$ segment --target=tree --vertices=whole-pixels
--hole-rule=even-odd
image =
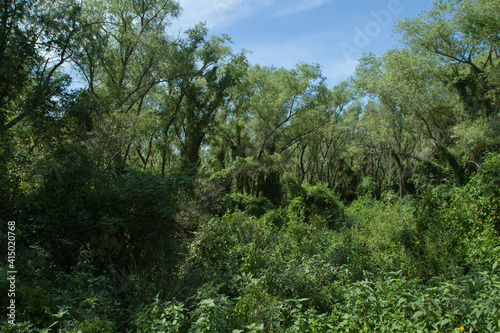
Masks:
[[[36,2],[26,1],[5,1],[2,13],[2,26],[0,36],[1,79],[0,90],[0,116],[3,133],[11,128],[35,111],[40,110],[46,102],[56,97],[69,82],[68,76],[61,74],[62,66],[68,62],[72,55],[75,44],[78,40],[78,36],[86,30],[92,23],[80,21],[81,6],[79,2],[62,0],[53,2],[40,1]]]
[[[94,132],[95,144],[102,148],[106,147],[107,153],[103,155],[103,162],[108,165],[123,166],[130,157],[131,152],[136,151],[141,158],[140,150],[141,140],[156,120],[152,113],[144,115],[145,110],[152,111],[154,90],[160,85],[168,83],[172,78],[167,76],[173,50],[178,43],[165,32],[171,19],[177,17],[179,10],[178,2],[169,0],[139,0],[135,1],[88,1],[84,3],[82,17],[86,22],[93,22],[92,27],[81,36],[80,42],[73,55],[72,59],[79,74],[85,81],[89,95],[96,103],[107,106],[95,121]]]
[[[180,153],[180,160],[183,168],[191,169],[195,174],[199,166],[200,149],[207,135],[211,133],[216,124],[217,114],[229,97],[231,88],[236,85],[246,72],[247,65],[244,53],[233,54],[231,48],[224,44],[230,40],[227,36],[214,36],[209,38],[207,28],[203,25],[199,25],[187,31],[187,38],[180,41],[174,57],[178,62],[178,77],[167,86],[164,103],[162,107],[162,117],[164,126],[163,135],[167,136],[171,128],[174,130]]]
[[[238,180],[238,189],[256,195],[263,195],[273,202],[278,203],[281,197],[281,189],[280,178],[284,166],[283,159],[285,151],[292,149],[309,134],[322,126],[329,116],[330,110],[330,92],[326,87],[318,65],[300,64],[291,70],[255,66],[250,69],[247,77],[242,82],[239,89],[240,100],[233,104],[237,116],[231,120],[234,124],[234,135],[232,143],[235,161],[230,167]]]
[[[472,163],[483,155],[485,151],[498,149],[497,141],[489,134],[498,132],[499,101],[499,39],[498,32],[500,25],[500,20],[496,14],[500,8],[500,3],[496,0],[469,0],[465,1],[449,0],[437,3],[433,9],[413,19],[405,19],[398,24],[398,30],[402,32],[406,44],[414,51],[436,59],[436,75],[460,97],[463,113],[461,121],[453,131],[457,152],[467,156]]]
[[[47,133],[57,131],[57,127],[52,126],[60,114],[56,110],[60,111],[57,106],[64,97],[70,78],[64,74],[63,67],[69,62],[79,38],[92,24],[81,20],[81,2],[69,0],[45,1],[31,1],[27,0],[15,1],[5,0],[0,11],[0,163],[2,191],[17,193],[20,184],[19,175],[30,169],[36,145],[45,149],[41,144],[45,138],[39,138],[41,132]],[[42,127],[38,129],[38,133],[32,136],[35,125],[44,125],[51,123],[50,129]],[[7,203],[7,199],[1,201]],[[27,146],[22,144],[28,142]]]
[[[350,104],[353,98],[352,90],[345,81],[333,88],[332,92],[329,96],[329,107],[326,115],[317,119],[312,119],[313,122],[318,120],[320,126],[306,136],[301,140],[286,155],[295,162],[290,164],[291,172],[297,179],[300,184],[304,182],[311,184],[319,182],[327,184],[333,188],[338,174],[339,162],[354,132],[352,128],[353,123],[351,117],[355,110],[355,106]]]
[[[466,111],[470,117],[476,117],[481,115],[490,116],[498,113],[498,106],[493,98],[499,88],[489,77],[491,72],[498,68],[499,46],[498,28],[500,25],[500,21],[495,13],[500,9],[500,3],[496,0],[469,0],[465,1],[449,0],[438,3],[424,15],[420,15],[413,19],[405,19],[398,24],[398,31],[403,33],[403,37],[408,45],[417,52],[429,54],[435,58],[451,66],[451,72],[448,79],[462,99]]]
[[[377,58],[373,55],[366,56],[360,60],[360,64],[356,70],[356,75],[353,82],[363,95],[372,97],[373,101],[367,104],[361,120],[365,128],[370,128],[369,133],[371,139],[369,144],[374,150],[382,151],[393,159],[396,166],[399,183],[399,193],[402,198],[404,194],[404,187],[407,176],[405,170],[408,166],[409,159],[413,157],[417,147],[422,141],[422,133],[414,129],[414,117],[410,110],[411,106],[400,92],[398,88],[406,83],[394,82],[393,70],[398,70],[390,66],[390,53],[381,58]]]

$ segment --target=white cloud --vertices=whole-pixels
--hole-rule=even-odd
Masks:
[[[257,44],[249,47],[249,49],[252,53],[246,56],[252,64],[258,64],[266,66],[272,66],[274,65],[278,67],[293,68],[295,64],[311,57],[311,50],[302,46],[296,42],[292,41],[284,41],[286,42],[271,44]]]
[[[206,22],[207,26],[211,30],[228,26],[240,19],[251,16],[262,10],[266,9],[266,15],[273,17],[291,15],[319,7],[334,0],[254,0],[180,0],[182,11],[179,19],[173,22],[172,27],[174,31],[184,31],[189,28],[200,22]]]
[[[173,22],[172,29],[177,30],[184,31],[195,26],[198,22],[206,22],[207,26],[210,30],[227,26],[242,18],[252,15],[257,11],[273,4],[275,0],[213,0],[209,1],[205,0],[180,0],[182,11],[179,19]]]
[[[352,75],[357,64],[356,60],[348,59],[342,54],[338,44],[345,38],[345,29],[332,28],[313,33],[293,34],[285,34],[277,38],[273,37],[273,32],[271,27],[268,36],[261,35],[246,41],[244,45],[237,45],[253,52],[247,55],[250,63],[268,66],[274,65],[278,67],[293,68],[295,64],[304,61],[311,63],[319,63],[322,67],[323,75],[327,77],[329,83],[334,84]],[[231,28],[231,25],[241,19],[254,17],[260,15],[267,17],[271,23],[279,16],[291,15],[321,6],[334,0],[210,0],[181,0],[181,5],[184,9],[179,21],[174,23],[172,28],[175,33],[184,31],[202,21],[206,22],[209,29],[217,34]]]
[[[341,60],[336,58],[326,62],[322,63],[322,72],[325,77],[327,77],[328,81],[333,84],[337,84],[341,81],[345,80],[351,76],[354,75],[356,66],[358,65],[358,60]]]
[[[254,53],[248,56],[250,62],[254,64],[258,63],[264,65],[275,65],[279,67],[291,68],[296,64],[303,61],[314,63],[321,63],[325,54],[331,47],[331,43],[325,41],[332,40],[332,36],[330,32],[322,32],[318,33],[311,33],[307,34],[282,36],[281,38],[272,38],[265,41],[261,40],[254,40],[252,44],[245,46]]]
[[[274,16],[282,16],[294,14],[301,12],[319,7],[329,2],[331,2],[334,0],[297,0],[295,1],[288,1],[286,7],[283,8],[277,11]]]
[[[337,46],[336,38],[337,34],[334,32],[323,32],[316,34],[307,34],[297,38],[289,38],[280,42],[272,43],[260,43],[256,42],[248,47],[252,54],[247,55],[250,63],[268,66],[274,65],[278,67],[292,68],[298,63],[302,61],[320,64],[322,73],[327,79],[328,84],[332,85],[344,80],[353,75],[356,67],[358,63],[358,59],[346,59]]]

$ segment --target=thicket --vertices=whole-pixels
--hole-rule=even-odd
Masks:
[[[401,198],[389,193],[378,200],[366,195],[345,206],[332,190],[323,185],[301,187],[287,205],[269,209],[263,214],[255,214],[255,205],[270,206],[269,202],[253,200],[253,205],[213,212],[199,199],[189,214],[198,218],[196,227],[182,222],[182,201],[193,197],[163,196],[167,192],[185,191],[186,181],[174,181],[131,170],[117,179],[100,175],[103,188],[73,191],[64,195],[64,200],[55,200],[62,192],[47,196],[47,183],[23,201],[23,213],[32,216],[32,224],[26,223],[18,232],[19,271],[25,272],[17,285],[18,318],[22,318],[15,328],[4,325],[3,331],[113,332],[118,331],[161,332],[210,332],[379,331],[457,331],[462,327],[471,332],[494,332],[500,329],[500,283],[498,261],[500,254],[498,204],[500,154],[491,154],[464,187],[438,186],[428,190],[423,198]],[[65,219],[79,220],[73,214],[95,217],[82,219],[82,229],[55,231],[47,221],[38,216],[41,209],[46,219],[64,214]],[[234,201],[234,196],[213,193],[221,204]],[[47,242],[48,233],[59,235],[51,242]],[[73,209],[77,200],[82,206],[76,214]],[[1,289],[7,292],[7,282],[3,279]],[[61,185],[55,176],[49,181]]]
[[[0,30],[0,217],[3,260],[0,269],[4,277],[14,264],[16,271],[16,325],[0,322],[2,332],[495,332],[500,331],[500,193],[498,29],[500,4],[496,0],[440,1],[428,12],[397,24],[406,44],[379,57],[370,54],[361,58],[354,77],[330,89],[317,65],[301,64],[292,69],[252,66],[227,46],[228,36],[211,36],[202,24],[175,38],[166,34],[170,20],[178,16],[179,6],[175,1],[57,1],[49,3],[42,1],[5,1]],[[84,88],[74,89],[62,68],[69,63],[85,81]],[[9,221],[15,221],[15,261],[8,262],[7,240]],[[11,282],[0,279],[0,294],[7,295]],[[1,297],[1,312],[5,319],[9,298]]]

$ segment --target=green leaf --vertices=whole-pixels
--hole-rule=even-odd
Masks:
[[[443,326],[451,322],[451,320],[446,318],[447,319],[444,319],[438,322],[438,325]]]
[[[427,314],[426,313],[425,311],[417,311],[412,317],[412,319],[415,319],[423,316]]]

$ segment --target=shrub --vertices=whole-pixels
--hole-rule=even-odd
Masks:
[[[415,248],[415,228],[412,213],[412,206],[400,199],[380,200],[375,200],[369,196],[363,196],[351,204],[346,210],[346,215],[351,224],[350,235],[342,245],[344,248],[348,243],[356,244],[360,251],[364,248],[369,254],[364,255],[367,261],[359,265],[373,271],[374,268],[385,270],[404,269],[409,269],[415,264],[411,258],[411,254],[418,256],[418,252]],[[409,245],[408,249],[405,245]]]
[[[449,207],[446,211],[446,219],[453,223],[460,234],[460,243],[466,252],[468,265],[474,265],[482,263],[489,267],[496,260],[500,254],[500,204],[499,200],[500,196],[500,154],[490,154],[481,166],[481,168],[465,187],[457,191]]]
[[[278,230],[280,229],[285,225],[289,218],[288,214],[286,209],[279,207],[279,208],[271,210],[265,213],[260,219],[264,225],[269,226],[273,226],[277,228]]]
[[[500,193],[500,183],[499,179],[500,161],[499,155],[490,154],[477,173],[465,187],[440,186],[433,188],[428,188],[423,198],[417,202],[414,211],[418,241],[421,249],[414,255],[425,259],[427,267],[432,269],[432,273],[446,271],[450,265],[455,264],[467,270],[476,265],[491,265],[500,252],[500,243],[498,239],[500,222],[500,204],[498,200]]]
[[[304,221],[307,219],[311,219],[312,216],[316,215],[324,219],[326,227],[333,229],[339,229],[345,225],[344,209],[335,195],[326,185],[318,185],[314,186],[305,186],[303,192],[299,192],[298,196],[293,199],[288,208],[290,215],[300,220]]]
[[[57,266],[67,271],[75,264],[80,250],[90,244],[94,251],[100,255],[96,257],[104,266],[111,263],[122,264],[129,261],[132,255],[137,262],[151,260],[151,254],[161,247],[162,239],[166,239],[175,226],[174,216],[178,206],[172,179],[158,177],[146,172],[141,172],[133,169],[125,170],[119,177],[103,171],[93,164],[85,151],[71,146],[61,148],[48,158],[46,167],[43,173],[43,181],[39,189],[28,198],[25,216],[32,244],[37,244],[51,252],[51,258]]]
[[[207,283],[200,288],[192,299],[195,308],[190,311],[190,332],[229,332],[229,325],[231,321],[237,321],[230,314],[232,303],[229,299],[229,297],[219,291],[220,286],[216,286],[211,283]]]
[[[134,316],[134,318],[131,324],[135,331],[136,332],[144,333],[179,332],[181,328],[186,322],[185,315],[186,310],[183,303],[174,301],[160,301],[157,296],[152,303],[145,305]]]
[[[358,197],[366,195],[370,196],[374,198],[378,198],[380,197],[380,193],[378,185],[371,176],[365,176],[361,181],[359,185],[358,184],[357,193]]]
[[[254,216],[259,217],[263,215],[268,211],[273,210],[275,207],[267,198],[263,197],[256,197],[252,195],[248,194],[236,193],[226,195],[224,202],[224,208],[231,210],[238,209],[245,212],[250,215]]]

